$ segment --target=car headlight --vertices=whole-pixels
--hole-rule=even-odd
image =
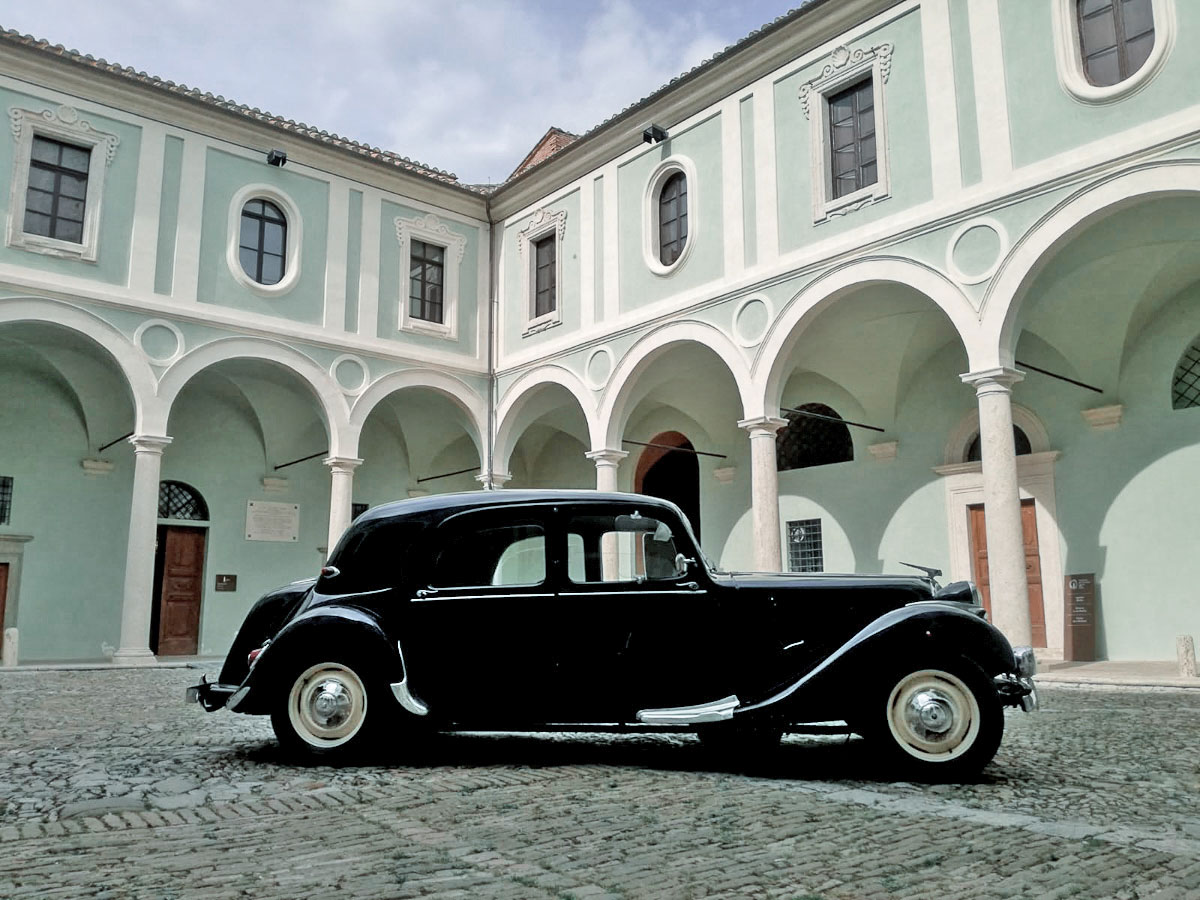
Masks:
[[[1037,671],[1037,663],[1033,648],[1026,646],[1022,646],[1014,648],[1014,656],[1016,661],[1017,673],[1019,677],[1029,678],[1034,676]]]

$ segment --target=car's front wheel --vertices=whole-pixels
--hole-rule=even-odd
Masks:
[[[954,779],[976,774],[994,757],[1003,735],[1003,712],[996,690],[982,670],[967,660],[958,660],[947,664],[903,670],[889,680],[881,701],[875,704],[877,719],[871,733],[887,750],[892,760],[906,772],[928,779]]]
[[[345,758],[363,749],[369,742],[371,727],[382,711],[374,708],[366,674],[362,667],[343,660],[331,659],[296,669],[291,677],[284,680],[271,720],[276,736],[285,752],[309,756]]]

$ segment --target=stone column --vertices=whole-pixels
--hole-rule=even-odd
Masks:
[[[603,492],[615,492],[619,490],[618,469],[620,462],[628,456],[628,452],[614,449],[602,449],[585,453],[586,457],[594,462],[596,469],[596,490]]]
[[[330,468],[332,481],[329,514],[328,553],[332,552],[338,541],[351,522],[352,517],[353,479],[355,469],[362,464],[363,460],[358,458],[338,457],[324,458],[323,463]]]
[[[755,549],[755,566],[759,571],[782,571],[781,532],[778,498],[778,475],[776,457],[776,433],[788,424],[787,420],[777,417],[765,416],[738,421],[738,426],[749,433],[751,448],[751,474],[753,530]]]
[[[1023,372],[1002,367],[963,375],[962,380],[975,388],[978,402],[990,596],[992,621],[1014,645],[1031,645],[1032,637],[1018,479],[1014,441],[1011,396],[1012,385],[1023,379]]]
[[[159,490],[162,452],[172,439],[166,436],[136,435],[129,438],[135,453],[119,647],[113,657],[113,662],[128,665],[153,665],[155,658],[149,647],[149,634],[151,621]]]
[[[510,473],[503,473],[489,472],[475,476],[475,480],[482,484],[482,489],[487,491],[503,489],[504,485],[513,478]]]

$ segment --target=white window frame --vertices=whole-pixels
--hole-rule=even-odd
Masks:
[[[890,170],[885,95],[885,86],[890,76],[894,44],[883,43],[869,48],[849,49],[845,44],[835,48],[819,75],[800,85],[799,94],[805,116],[810,121],[813,212],[815,225],[855,211],[890,197]],[[833,198],[829,113],[829,98],[844,89],[869,78],[873,85],[876,149],[877,181],[840,198]]]
[[[234,194],[229,207],[227,247],[227,265],[236,282],[259,296],[273,298],[285,295],[295,287],[300,277],[303,222],[298,206],[290,197],[274,186],[263,184],[252,184],[243,187]],[[239,252],[242,211],[248,202],[261,199],[270,202],[280,209],[286,221],[286,248],[283,278],[278,283],[270,285],[259,283],[247,274],[242,267]]]
[[[13,106],[8,110],[14,141],[14,166],[7,224],[6,244],[11,247],[62,258],[93,262],[97,261],[102,202],[107,171],[113,160],[120,142],[119,137],[97,129],[71,106],[61,105],[56,108],[37,111]],[[88,148],[90,155],[82,235],[82,240],[78,243],[25,232],[24,227],[33,140],[35,136]]]
[[[522,336],[530,336],[562,322],[563,290],[563,246],[567,214],[564,209],[553,212],[543,208],[536,211],[524,229],[518,232],[518,253],[522,260],[521,270],[522,278],[521,290],[526,304],[526,326]],[[533,244],[551,233],[555,235],[555,309],[540,316],[535,316],[536,260]]]
[[[431,214],[411,218],[395,217],[394,223],[400,250],[400,291],[397,322],[398,330],[434,336],[450,340],[457,339],[460,268],[465,253],[466,237],[453,231],[435,215]],[[413,239],[443,248],[443,290],[442,307],[443,321],[439,323],[421,319],[410,314],[409,306],[411,243]]]
[[[696,242],[699,229],[698,180],[694,163],[689,157],[674,155],[664,160],[656,167],[647,181],[643,197],[642,245],[644,260],[650,271],[659,276],[667,276],[678,270],[685,262]],[[659,238],[660,212],[660,196],[667,179],[680,172],[686,180],[688,234],[679,257],[669,265],[664,265],[661,261]]]
[[[1122,100],[1136,93],[1149,84],[1162,68],[1175,43],[1176,21],[1175,0],[1151,0],[1155,32],[1153,49],[1140,69],[1121,82],[1108,86],[1093,85],[1087,80],[1082,54],[1075,0],[1053,0],[1052,13],[1058,77],[1061,88],[1075,100],[1088,105],[1104,105]]]

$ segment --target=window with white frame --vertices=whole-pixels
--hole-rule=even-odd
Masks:
[[[275,297],[288,293],[299,282],[303,226],[299,209],[292,199],[275,185],[251,184],[239,189],[230,200],[226,260],[230,272],[237,282],[260,296]]]
[[[885,108],[885,86],[890,77],[893,44],[885,43],[868,48],[851,49],[843,45],[835,49],[819,74],[802,85],[799,92],[804,112],[810,123],[813,209],[815,223],[846,214],[887,198],[890,194],[890,187]]]
[[[394,221],[400,252],[402,271],[402,295],[399,299],[398,329],[452,339],[457,338],[457,329],[460,270],[465,253],[466,237],[453,230],[435,214],[409,218],[397,217]]]
[[[824,570],[821,518],[787,521],[787,545],[788,571],[801,573],[810,572],[820,572]]]
[[[646,265],[655,274],[668,275],[684,263],[697,238],[697,189],[698,181],[694,164],[688,157],[674,155],[662,161],[655,169],[647,182],[643,202],[643,254]]]
[[[566,213],[563,209],[553,213],[541,208],[533,216],[524,229],[518,232],[518,252],[522,266],[522,291],[528,305],[527,319],[524,336],[536,333],[561,322],[562,316],[560,291],[562,284],[562,244],[565,231]]]
[[[1175,0],[1052,0],[1057,66],[1060,84],[1074,98],[1085,103],[1103,104],[1123,99],[1144,87],[1160,70],[1174,44],[1176,28]]]
[[[265,285],[276,285],[283,279],[286,262],[287,232],[287,221],[279,207],[267,200],[256,198],[247,202],[242,208],[239,245],[239,261],[244,272],[257,283]]]
[[[120,143],[118,136],[98,130],[72,107],[64,106],[38,111],[14,107],[8,110],[15,142],[14,163],[7,228],[7,245],[39,253],[92,262],[97,259],[100,215],[106,173]]]

